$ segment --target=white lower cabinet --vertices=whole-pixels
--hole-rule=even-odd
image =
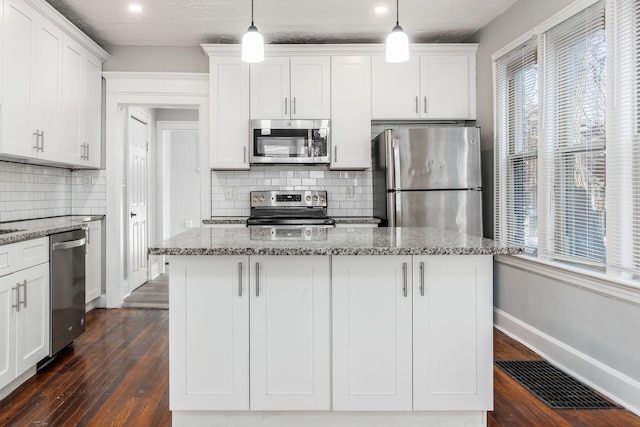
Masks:
[[[330,369],[330,277],[329,256],[251,256],[250,329],[250,410],[331,410]]]
[[[102,289],[102,220],[98,220],[88,222],[87,234],[85,288],[85,303],[92,301],[101,295]]]
[[[170,306],[172,321],[170,325],[171,355],[171,410],[330,410],[330,289],[328,257],[228,256],[188,256],[170,258],[171,271]]]
[[[47,262],[11,274],[0,278],[0,343],[2,344],[0,352],[0,389],[5,386],[28,370],[49,354],[49,263]]]
[[[492,327],[493,303],[492,297],[493,275],[493,256],[470,256],[415,256],[413,260],[413,334],[414,338],[413,353],[413,410],[493,410],[493,331]]]
[[[412,349],[411,256],[332,256],[332,310],[333,366],[333,410],[388,411],[404,411],[412,409]]]
[[[405,256],[333,257],[332,265],[333,279],[333,409],[340,410],[491,410],[493,401],[492,370],[492,256],[459,256]]]

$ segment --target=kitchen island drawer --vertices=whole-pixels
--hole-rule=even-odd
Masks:
[[[36,239],[28,240],[0,246],[0,276],[2,276],[36,265],[49,261],[49,237],[42,237]]]

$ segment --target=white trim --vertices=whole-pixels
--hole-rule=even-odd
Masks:
[[[500,49],[495,52],[491,58],[493,62],[517,48],[520,47],[528,41],[537,36],[532,29]]]
[[[593,272],[562,263],[535,258],[525,255],[517,255],[513,256],[497,256],[493,258],[495,262],[549,278],[557,282],[582,289],[603,296],[635,305],[640,307],[640,288],[637,282],[608,277],[601,273]]]
[[[517,318],[499,309],[494,307],[494,321],[495,327],[509,336],[519,341],[562,370],[568,373],[606,396],[619,403],[635,414],[640,415],[640,383],[632,378],[581,352],[567,344],[550,336]]]
[[[327,55],[331,56],[348,55],[384,55],[385,51],[385,44],[298,44],[288,45],[284,44],[282,45],[265,45],[265,55]],[[418,55],[434,53],[445,54],[476,53],[478,49],[478,44],[474,43],[439,43],[435,44],[410,44],[410,55]],[[201,44],[201,47],[205,53],[211,56],[240,56],[241,45],[237,44]]]
[[[199,110],[200,137],[201,158],[208,159],[209,94],[208,73],[102,73],[106,80],[105,115],[105,143],[107,148],[105,156],[107,209],[105,226],[108,231],[105,238],[106,250],[106,276],[105,280],[107,307],[112,308],[119,307],[121,303],[128,286],[123,267],[124,250],[123,245],[123,211],[125,204],[122,188],[124,173],[124,136],[121,131],[123,120],[123,107],[144,105],[151,108],[164,107],[187,107]],[[201,220],[210,217],[210,190],[201,192]]]
[[[586,9],[601,0],[576,0],[576,1],[555,14],[551,17],[535,27],[534,26],[533,32],[537,34],[541,34],[556,26],[570,18],[576,14]]]

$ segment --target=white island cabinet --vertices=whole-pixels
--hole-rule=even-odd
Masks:
[[[288,426],[311,425],[334,426],[486,426],[486,413],[493,408],[492,355],[492,255],[511,255],[523,250],[478,237],[429,228],[329,228],[325,240],[252,240],[249,228],[208,228],[192,229],[150,248],[150,255],[168,255],[171,266],[170,295],[170,399],[174,426],[224,425],[229,426]]]

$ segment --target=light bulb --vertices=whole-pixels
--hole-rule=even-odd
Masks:
[[[264,42],[262,36],[254,25],[251,25],[242,38],[242,51],[241,55],[242,61],[251,63],[258,62],[262,62],[264,59]]]
[[[392,63],[404,62],[409,60],[409,49],[408,38],[406,34],[400,26],[396,25],[386,39],[386,61]]]

